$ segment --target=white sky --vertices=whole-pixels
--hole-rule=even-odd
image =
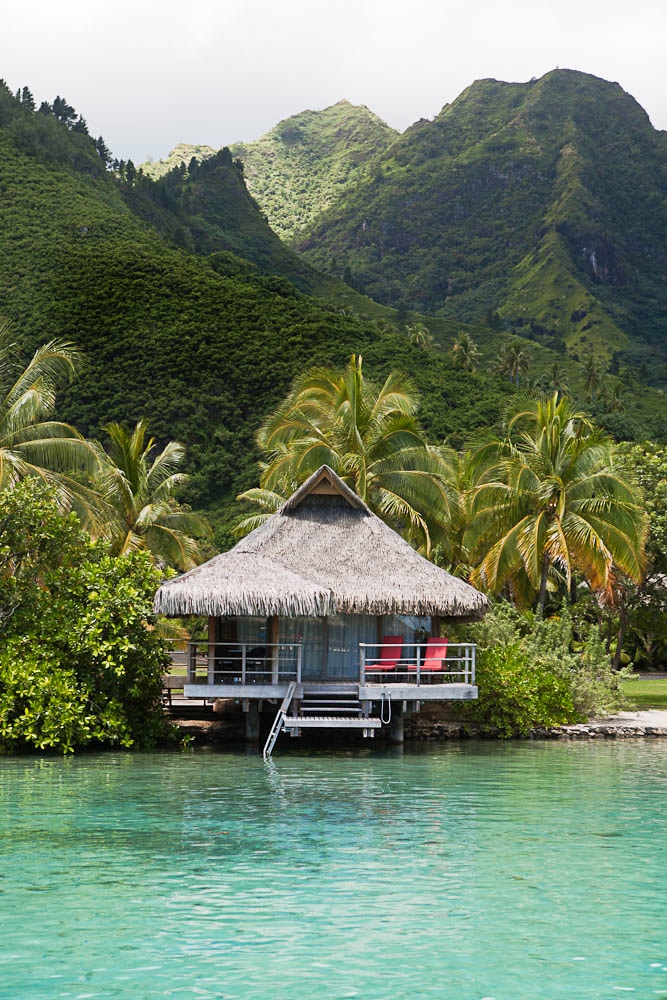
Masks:
[[[666,44],[667,6],[660,0],[607,0],[603,3],[578,0],[472,0],[335,0],[120,0],[8,0],[0,33],[0,74],[13,90],[28,84],[38,103],[61,95],[85,117],[92,135],[103,135],[114,156],[141,161],[163,157],[179,141],[220,145],[256,139],[280,120],[308,108],[321,109],[343,98],[365,105],[400,131],[419,118],[431,118],[476,78],[526,81],[558,66],[581,70],[618,83],[642,104],[656,128],[667,130]]]

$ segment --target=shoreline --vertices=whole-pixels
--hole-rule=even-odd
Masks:
[[[667,738],[667,710],[655,709],[635,712],[625,711],[606,718],[592,719],[586,722],[545,728],[536,727],[525,736],[516,736],[509,739],[534,740],[578,740]],[[426,715],[416,715],[405,721],[405,743],[433,741],[464,740],[475,739],[507,741],[498,735],[467,723],[433,718]],[[182,733],[184,739],[194,747],[226,744],[245,744],[241,727],[237,722],[227,718],[175,718],[169,719]],[[379,735],[378,743],[388,742],[383,735]]]

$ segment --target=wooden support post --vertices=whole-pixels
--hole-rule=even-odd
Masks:
[[[401,744],[404,742],[404,721],[403,706],[396,703],[392,704],[392,712],[390,726],[389,738],[392,743]]]
[[[260,731],[260,724],[259,707],[257,701],[249,701],[248,708],[245,712],[245,737],[246,741],[256,743],[259,741]]]
[[[207,652],[208,668],[207,672],[209,685],[215,683],[215,664],[217,632],[217,622],[215,617],[211,616],[208,619],[208,641]]]

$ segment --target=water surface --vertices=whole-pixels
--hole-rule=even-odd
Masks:
[[[312,1000],[435,998],[442,1000],[584,1000],[667,995],[667,741],[624,741],[616,743],[467,743],[391,751],[367,750],[310,754],[292,750],[265,764],[257,754],[200,752],[80,756],[74,759],[0,759],[0,919],[0,999],[47,1000],[54,998],[214,998],[218,1000]]]

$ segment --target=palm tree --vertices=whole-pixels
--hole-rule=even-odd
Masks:
[[[516,339],[506,343],[502,350],[497,363],[497,367],[500,374],[508,377],[511,382],[518,388],[521,375],[525,375],[529,367],[529,360],[528,355],[520,340]]]
[[[418,398],[414,384],[407,376],[393,371],[378,391],[364,379],[361,357],[353,356],[346,370],[315,369],[298,379],[288,397],[264,423],[257,435],[258,444],[266,457],[260,476],[261,493],[251,492],[241,496],[262,504],[264,518],[301,483],[323,464],[330,465],[370,508],[427,554],[442,536],[458,498],[449,484],[447,463],[437,450],[429,446],[417,421]]]
[[[55,488],[58,501],[63,509],[75,509],[85,525],[95,524],[98,516],[95,493],[77,481],[77,474],[91,474],[97,466],[97,451],[75,428],[66,423],[50,419],[54,411],[57,391],[73,380],[82,355],[71,343],[61,340],[53,340],[39,347],[25,368],[18,362],[18,346],[12,342],[9,323],[0,323],[0,490],[8,489],[25,477],[37,477],[49,483]]]
[[[548,377],[548,385],[550,389],[556,392],[560,398],[565,395],[569,395],[569,386],[567,380],[567,374],[563,367],[558,362],[554,362],[549,370]]]
[[[471,580],[497,593],[507,583],[516,591],[525,586],[530,593],[539,593],[538,606],[543,611],[549,577],[558,570],[569,586],[572,572],[576,569],[593,589],[612,601],[615,576],[620,572],[634,581],[642,580],[647,519],[634,491],[615,467],[613,444],[582,414],[573,411],[567,399],[559,400],[557,392],[550,399],[534,400],[517,409],[511,418],[506,437],[480,446],[472,459],[478,466],[478,479],[471,496],[471,546],[475,548],[479,559]]]
[[[587,400],[595,403],[597,392],[602,388],[605,369],[603,365],[597,360],[591,351],[585,359],[583,363],[583,368],[584,386]]]
[[[469,372],[475,372],[480,353],[476,343],[467,331],[459,331],[450,351],[450,355],[455,366]]]
[[[434,339],[427,326],[422,322],[417,322],[407,327],[407,332],[410,342],[420,350],[425,351],[432,348]]]
[[[147,439],[147,422],[141,420],[131,431],[119,423],[110,423],[104,429],[112,441],[108,453],[99,449],[100,465],[95,484],[111,512],[106,531],[114,554],[120,555],[136,549],[147,549],[156,560],[183,570],[190,569],[201,561],[202,555],[197,539],[210,536],[210,528],[202,518],[182,508],[174,498],[175,491],[186,482],[188,477],[179,470],[186,454],[182,444],[171,441],[156,455],[154,438]]]
[[[607,378],[602,383],[601,399],[606,407],[612,412],[620,413],[625,412],[625,387],[620,381]]]

